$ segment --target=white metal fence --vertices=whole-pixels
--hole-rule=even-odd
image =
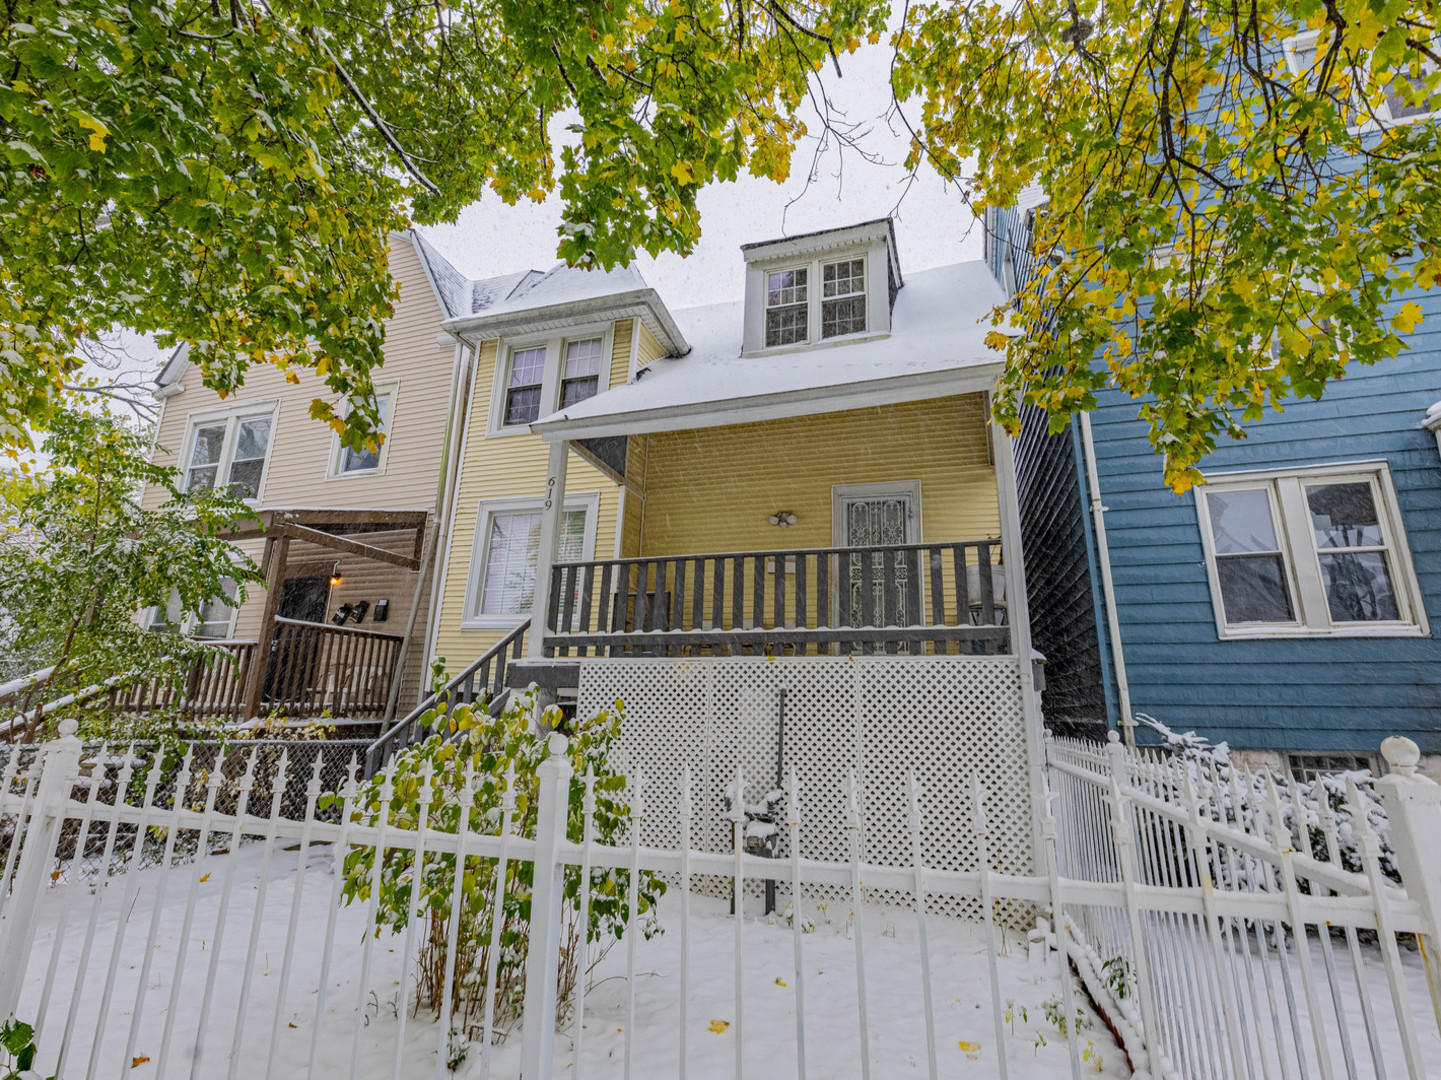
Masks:
[[[449,806],[424,776],[405,813],[391,813],[395,763],[382,775],[378,801],[361,804],[354,771],[334,801],[324,797],[318,758],[305,776],[304,814],[287,818],[280,805],[298,777],[284,756],[267,770],[255,754],[201,773],[190,756],[180,762],[168,799],[157,797],[162,773],[129,754],[88,754],[69,736],[48,745],[38,763],[12,757],[0,779],[0,820],[9,820],[0,890],[0,1018],[17,1010],[34,1023],[46,1076],[444,1076],[458,1055],[452,1024],[421,1021],[416,973],[438,938],[455,947],[462,907],[423,889],[408,889],[404,927],[376,928],[381,885],[420,881],[457,864],[495,884],[492,925],[467,928],[490,944],[483,963],[430,987],[443,1017],[461,994],[480,1001],[479,1075],[574,1076],[593,1070],[588,1043],[585,996],[557,1000],[571,922],[585,927],[590,891],[566,887],[610,867],[624,872],[626,1010],[608,1074],[634,1076],[639,1046],[669,1045],[667,1074],[696,1076],[696,992],[724,977],[730,988],[735,1076],[773,1072],[789,1056],[803,1079],[823,1007],[806,1000],[817,979],[803,910],[791,917],[788,995],[796,1026],[786,1048],[748,1044],[747,1023],[774,1006],[755,1001],[748,944],[764,929],[738,905],[731,971],[695,970],[698,926],[689,890],[679,890],[678,963],[673,988],[680,1022],[656,1031],[638,1027],[636,980],[644,949],[639,898],[643,871],[685,882],[707,874],[736,882],[779,877],[799,897],[814,889],[845,895],[858,918],[870,889],[908,899],[917,947],[906,1006],[917,1017],[915,1063],[931,1077],[947,1074],[936,987],[947,973],[929,968],[936,914],[962,897],[983,919],[993,1071],[1006,1078],[1011,1062],[997,952],[1006,901],[1057,911],[1055,938],[1119,1033],[1138,1075],[1254,1078],[1408,1076],[1420,1080],[1441,1051],[1421,954],[1403,946],[1435,938],[1441,906],[1441,787],[1399,772],[1376,783],[1405,890],[1387,881],[1364,813],[1339,823],[1245,793],[1248,780],[1198,776],[1185,763],[1061,740],[1050,743],[1043,873],[996,873],[991,796],[974,778],[959,830],[972,844],[975,870],[934,869],[925,846],[924,792],[905,784],[906,866],[864,861],[862,803],[852,783],[842,811],[850,849],[843,859],[803,858],[810,819],[804,779],[789,775],[781,861],[744,853],[739,819],[729,855],[695,850],[696,794],[684,768],[674,802],[654,803],[642,776],[631,777],[629,843],[598,843],[593,783],[572,774],[563,737],[554,734],[539,776],[532,835],[518,834],[514,783],[480,827],[470,825],[477,789],[467,781]],[[853,934],[854,1065],[859,1076],[890,1075],[893,1063],[879,1051],[877,961],[861,932]],[[498,968],[517,909],[528,925],[520,1038],[493,1046],[510,1002]],[[663,849],[641,845],[648,815],[674,815],[679,842]],[[369,894],[345,906],[343,864],[365,858]],[[1360,859],[1359,871],[1311,853],[1333,842]],[[1072,1076],[1084,1066],[1076,1024],[1065,1026]],[[1062,1016],[1076,1016],[1073,979],[1060,979]]]

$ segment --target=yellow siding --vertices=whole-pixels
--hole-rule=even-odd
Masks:
[[[988,451],[988,436],[981,394],[972,394],[923,402],[733,426],[634,437],[631,442],[646,444],[638,454],[646,493],[638,551],[627,539],[626,554],[652,556],[697,553],[824,548],[834,546],[832,485],[919,481],[922,543],[999,538],[1000,529],[996,482]],[[782,531],[768,522],[769,517],[781,509],[795,513],[798,523]],[[949,561],[942,579],[948,609],[955,601],[955,580]],[[745,591],[745,615],[751,618],[751,594]],[[704,611],[711,618],[709,594]],[[786,593],[794,601],[793,583]]]
[[[982,396],[974,394],[930,401],[726,427],[650,435],[644,460],[645,512],[640,554],[649,555],[833,546],[832,485],[920,480],[922,540],[932,542],[1000,536],[995,472],[989,461]],[[797,524],[783,531],[768,524],[769,516],[782,508],[797,514]]]
[[[640,345],[637,358],[637,369],[643,367],[658,359],[668,355],[666,351],[646,327],[642,324],[640,330]]]
[[[509,498],[543,498],[549,447],[539,436],[528,434],[492,436],[486,435],[495,381],[497,343],[489,340],[482,345],[476,367],[473,392],[468,409],[466,444],[457,493],[434,654],[446,658],[448,670],[456,674],[504,636],[505,629],[463,628],[462,624],[479,511],[482,500]],[[619,485],[574,453],[569,458],[566,489],[568,498],[595,491],[599,496],[594,552],[597,557],[608,558],[613,554]],[[628,319],[615,324],[611,372],[612,385],[625,383],[628,373],[631,323]]]

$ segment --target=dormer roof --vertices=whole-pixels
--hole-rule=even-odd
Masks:
[[[786,237],[743,244],[741,248],[747,264],[764,261],[781,260],[797,256],[822,255],[826,252],[884,241],[890,270],[897,290],[905,284],[901,274],[893,218],[887,217],[855,224]]]

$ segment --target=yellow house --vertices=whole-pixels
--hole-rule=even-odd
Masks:
[[[882,220],[745,246],[743,300],[671,312],[633,269],[591,274],[566,268],[499,281],[484,308],[444,324],[477,357],[431,648],[455,676],[448,694],[466,700],[528,685],[584,713],[625,701],[624,752],[670,796],[682,765],[705,761],[710,788],[719,791],[732,764],[769,775],[783,762],[808,761],[826,775],[826,798],[838,799],[848,768],[884,787],[919,765],[951,784],[969,769],[1029,797],[1040,773],[1040,716],[1030,647],[1010,441],[988,425],[986,397],[999,372],[998,356],[984,345],[985,317],[1004,297],[979,260],[903,276],[890,220]],[[1029,850],[1029,809],[1009,819],[1014,851]]]

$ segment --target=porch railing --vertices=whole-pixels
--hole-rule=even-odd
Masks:
[[[998,654],[1011,648],[998,541],[957,541],[940,543],[678,555],[555,564],[553,568],[544,642],[546,655],[676,656],[888,654]]]
[[[258,642],[251,640],[228,640],[211,643],[222,655],[195,662],[180,693],[169,683],[155,680],[121,684],[108,690],[111,706],[118,711],[140,714],[175,708],[184,716],[226,719],[239,719],[243,700],[243,686],[258,649]]]
[[[311,718],[326,712],[333,716],[365,720],[383,718],[403,637],[379,632],[278,618],[263,683],[262,710],[292,718]]]

